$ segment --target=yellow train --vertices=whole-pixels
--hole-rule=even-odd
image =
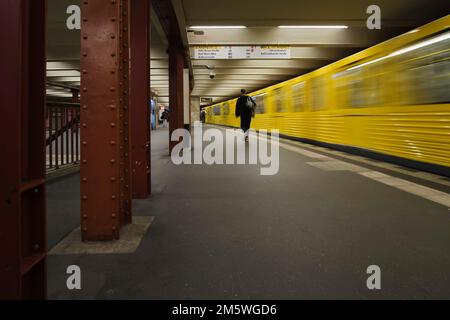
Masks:
[[[417,29],[372,47],[312,72],[267,88],[251,93],[257,104],[256,116],[252,124],[253,129],[279,129],[282,136],[382,158],[388,161],[400,162],[401,164],[450,176],[450,14],[442,18]],[[206,107],[206,123],[236,127],[239,127],[239,120],[235,116],[236,99]]]

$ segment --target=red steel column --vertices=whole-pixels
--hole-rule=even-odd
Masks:
[[[0,41],[3,45],[0,66],[1,81],[0,88],[0,101],[2,124],[0,128],[0,144],[3,150],[0,171],[0,299],[45,299],[47,290],[46,269],[46,253],[47,249],[46,226],[45,154],[45,103],[46,51],[46,0],[1,0],[0,5]]]
[[[129,179],[124,158],[126,151],[127,128],[126,115],[127,102],[125,102],[128,90],[125,83],[127,74],[127,55],[128,48],[124,42],[124,27],[122,23],[123,12],[122,1],[112,0],[90,0],[82,2],[81,57],[81,202],[81,215],[82,237],[83,241],[108,241],[119,237],[119,229],[124,222],[124,202],[126,195],[124,187]]]
[[[132,203],[131,180],[131,166],[130,121],[130,94],[130,59],[129,34],[130,30],[129,15],[129,0],[120,0],[120,9],[121,11],[120,26],[121,33],[120,38],[120,47],[119,51],[121,64],[119,68],[120,72],[120,81],[119,83],[121,95],[120,102],[121,106],[120,111],[120,128],[121,144],[120,148],[121,156],[120,167],[121,165],[120,187],[121,191],[120,197],[121,205],[121,224],[124,225],[132,223],[132,217],[131,213]]]
[[[134,0],[130,2],[131,10],[131,28],[130,32],[131,62],[131,75],[130,94],[131,102],[130,106],[131,124],[132,170],[132,186],[133,198],[147,198],[151,192],[151,185],[150,134],[150,26],[150,0]]]
[[[182,45],[174,38],[169,38],[169,95],[170,123],[169,128],[170,138],[175,130],[178,129],[184,128],[184,109],[183,105],[184,101],[184,88],[183,84],[184,76],[184,58]],[[174,142],[170,140],[169,146],[170,152],[179,143],[176,141]]]

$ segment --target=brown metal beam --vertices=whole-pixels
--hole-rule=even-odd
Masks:
[[[127,36],[128,28],[123,15],[127,11],[123,6],[123,1],[88,0],[82,2],[81,57],[81,130],[81,215],[82,237],[83,241],[108,241],[119,237],[119,230],[123,223],[127,223],[126,213],[131,220],[131,200],[127,206],[126,201],[128,197],[125,188],[129,180],[129,172],[126,161],[128,132],[127,123],[128,104],[127,100],[128,92],[127,79],[128,69],[128,51]]]
[[[0,88],[2,124],[0,128],[0,144],[4,150],[0,172],[0,211],[1,215],[0,232],[0,299],[45,299],[47,290],[46,277],[46,253],[47,249],[46,226],[45,154],[45,112],[46,0],[1,0],[0,5],[0,42],[5,45],[2,49],[2,58],[0,62],[1,81]]]
[[[130,21],[129,0],[120,0],[120,8],[121,12],[120,25],[120,48],[119,52],[120,56],[120,81],[119,83],[121,96],[120,101],[121,106],[120,111],[120,127],[121,145],[120,149],[121,155],[121,159],[120,164],[121,168],[120,187],[121,191],[120,195],[121,207],[121,224],[126,225],[132,223],[132,214],[131,216],[132,204],[131,177],[131,146],[130,142],[131,138],[130,113],[130,49],[129,44],[130,38],[129,34],[130,30]]]
[[[132,166],[132,184],[133,198],[146,198],[150,196],[151,190],[151,173],[150,146],[151,142],[150,131],[150,27],[150,0],[134,0],[130,2],[131,10],[130,40],[131,52],[131,63],[130,94],[131,102],[130,106],[131,124]]]
[[[184,94],[183,96],[184,88],[183,81],[184,83],[184,67],[183,48],[176,38],[169,38],[169,101],[170,111],[169,126],[170,138],[175,130],[184,128]],[[178,142],[170,140],[169,147],[170,153]]]
[[[179,44],[181,52],[183,59],[184,67],[190,69],[191,84],[195,84],[194,83],[191,60],[190,55],[189,48],[183,46],[183,39],[180,28],[172,1],[168,0],[152,0],[152,5],[160,21],[162,27],[166,36],[170,43],[170,39],[171,39]]]
[[[189,67],[190,63],[190,55],[187,49],[183,45],[183,39],[175,11],[173,6],[172,1],[162,0],[152,0],[153,7],[167,36],[169,44],[168,53],[169,51],[169,83],[170,117],[170,135],[172,135],[173,131],[180,128],[184,128],[184,110],[183,106],[184,102],[183,91],[184,91],[183,80],[183,69]],[[170,153],[177,142],[170,141],[169,145]],[[193,76],[191,73],[191,84],[193,84]]]

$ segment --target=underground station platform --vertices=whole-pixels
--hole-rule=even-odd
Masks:
[[[201,319],[240,318],[293,319],[303,300],[450,300],[450,20],[447,1],[332,1],[298,1],[114,0],[1,0],[0,5],[2,56],[0,60],[2,121],[0,139],[2,151],[0,170],[0,305],[8,307],[7,301],[70,300],[144,301],[140,307],[152,309],[154,319]]]

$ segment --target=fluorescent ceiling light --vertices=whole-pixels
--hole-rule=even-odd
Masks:
[[[280,25],[282,26],[278,26],[278,28],[285,29],[347,29],[348,27],[349,26],[341,25],[296,25],[298,26],[291,25],[293,26],[285,25]]]
[[[358,65],[348,69],[348,70],[352,70],[377,62],[393,57],[413,51],[433,44],[446,40],[450,39],[450,31],[445,33],[427,40],[418,43],[407,47],[396,51],[386,56]]]
[[[245,26],[192,26],[188,29],[243,29],[248,28]]]

